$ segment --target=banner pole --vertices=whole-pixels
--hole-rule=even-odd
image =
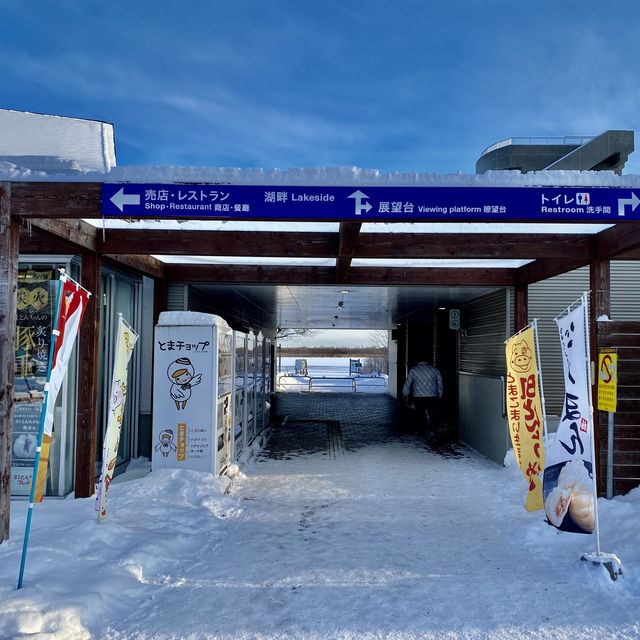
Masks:
[[[530,328],[533,324],[533,322],[532,322],[530,323],[529,323],[524,327],[522,329],[515,333],[504,341],[505,346],[511,339],[516,337]]]
[[[599,525],[598,502],[597,479],[597,463],[595,449],[595,428],[592,395],[592,380],[590,346],[590,341],[589,337],[591,328],[589,322],[587,299],[587,293],[582,293],[582,301],[585,325],[588,328],[585,332],[585,346],[587,358],[586,359],[588,386],[589,391],[588,396],[590,416],[591,432],[590,436],[591,446],[592,469],[594,502],[594,532],[596,536],[596,552],[599,557],[601,555]]]
[[[537,318],[534,318],[532,323],[534,332],[535,342],[538,382],[540,393],[543,418],[543,427],[544,443],[545,453],[548,449],[548,436],[547,421],[545,400],[541,368],[541,363],[539,346],[538,335]]]
[[[47,406],[49,395],[48,389],[55,349],[55,345],[59,332],[57,326],[59,311],[61,302],[62,286],[64,279],[67,277],[63,269],[60,269],[60,276],[58,282],[58,291],[56,297],[56,302],[54,318],[46,378],[43,401],[41,412],[33,475],[31,486],[22,552],[17,591],[22,587],[30,532],[33,509],[35,500],[36,484],[40,460],[44,429],[44,424],[47,410]]]
[[[614,446],[614,413],[610,411],[608,413],[608,425],[607,442],[608,446],[607,453],[607,483],[606,496],[609,500],[613,498],[613,474],[614,452],[613,450]]]

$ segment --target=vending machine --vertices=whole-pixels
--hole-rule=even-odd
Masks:
[[[233,335],[234,341],[235,366],[234,373],[234,414],[233,437],[233,459],[237,460],[247,443],[246,416],[247,405],[246,400],[247,345],[248,337],[246,333],[234,331]]]
[[[247,334],[246,365],[246,373],[245,378],[246,388],[245,401],[246,405],[245,414],[245,425],[246,433],[244,442],[246,446],[251,443],[255,437],[256,431],[255,411],[256,407],[256,367],[255,348],[256,336],[252,333]]]
[[[272,341],[269,339],[265,339],[264,344],[264,381],[265,395],[264,416],[263,425],[265,427],[269,426],[270,420],[273,389],[272,364]]]
[[[233,427],[233,332],[223,318],[209,314],[179,311],[161,313],[155,329],[154,350],[152,453],[152,468],[182,468],[211,472],[218,477],[231,462]]]
[[[265,400],[264,375],[264,339],[262,333],[259,332],[256,334],[255,349],[256,384],[255,387],[255,435],[259,434],[263,429],[264,425],[264,404]]]

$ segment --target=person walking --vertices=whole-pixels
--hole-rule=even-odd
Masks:
[[[435,441],[440,424],[441,399],[443,392],[443,383],[442,376],[439,370],[428,362],[421,362],[410,369],[403,387],[403,397],[406,403],[414,405],[425,431],[425,438],[430,441]]]

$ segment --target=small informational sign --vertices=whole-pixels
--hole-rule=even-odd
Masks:
[[[31,403],[17,403],[14,407],[14,413],[12,443],[11,493],[15,496],[26,496],[30,494],[31,488],[42,407],[42,402],[35,402]]]
[[[598,410],[615,413],[617,405],[617,387],[618,377],[617,354],[616,349],[600,349],[598,357]]]
[[[157,325],[155,336],[154,403],[152,446],[152,468],[181,468],[213,472],[213,426],[215,418],[213,414],[215,337],[213,326],[169,326]]]
[[[360,359],[350,359],[350,374],[359,374],[361,370],[362,365]]]
[[[461,326],[461,314],[459,309],[449,309],[449,328],[452,330],[459,330]]]

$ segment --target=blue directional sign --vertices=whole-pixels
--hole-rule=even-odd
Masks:
[[[640,189],[605,187],[486,187],[357,186],[275,186],[195,184],[156,184],[104,183],[102,195],[102,214],[112,217],[170,219],[297,220],[372,222],[379,221],[499,221],[578,222],[609,223],[640,219]]]

